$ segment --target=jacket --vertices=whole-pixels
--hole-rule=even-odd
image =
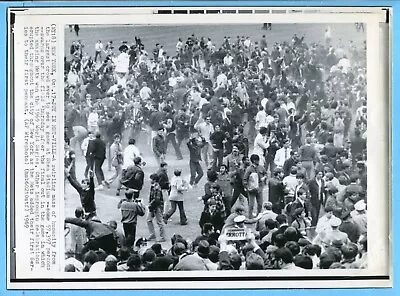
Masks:
[[[89,240],[92,240],[104,237],[111,234],[114,235],[114,230],[109,226],[100,222],[92,221],[88,221],[78,218],[65,218],[65,223],[69,223],[82,227],[86,229]]]
[[[123,173],[122,177],[121,178],[121,184],[127,187],[138,191],[142,189],[144,181],[144,174],[143,169],[135,165],[132,165],[127,168]]]
[[[153,138],[153,152],[158,156],[162,155],[166,153],[166,149],[165,140],[163,136],[159,135],[158,135]]]
[[[170,184],[169,179],[167,173],[162,170],[159,170],[157,173],[159,176],[160,177],[159,184],[163,190],[169,190],[170,188]]]
[[[76,189],[80,196],[81,204],[84,209],[86,213],[90,213],[96,211],[96,207],[94,198],[95,194],[94,185],[94,181],[93,176],[90,177],[89,182],[89,188],[85,191],[81,186],[76,180],[76,179],[68,175],[68,179],[71,185]]]
[[[97,138],[89,142],[88,148],[87,152],[88,156],[92,157],[95,159],[106,159],[106,145],[104,141],[99,138]]]
[[[136,224],[137,222],[137,216],[144,216],[145,212],[145,208],[144,207],[141,203],[133,201],[134,200],[121,199],[119,203],[118,202],[118,207],[121,211],[121,223],[126,224]]]
[[[246,170],[244,174],[243,180],[243,184],[245,188],[249,189],[249,178],[251,174],[256,173],[258,174],[258,179],[259,185],[258,183],[258,188],[262,186],[262,182],[261,180],[266,174],[265,168],[259,165],[260,166],[255,167],[254,165],[250,165]]]
[[[205,139],[203,138],[202,137],[202,142],[199,146],[195,141],[195,139],[190,139],[187,144],[190,154],[190,161],[197,162],[201,161],[202,160],[201,155],[201,149],[206,143]]]
[[[162,190],[159,184],[157,183],[155,183],[151,185],[150,191],[149,202],[149,206],[148,206],[150,211],[154,211],[158,208],[164,209],[163,208],[164,202]]]
[[[319,187],[317,182],[315,178],[311,180],[310,180],[308,184],[309,189],[311,198],[311,203],[312,205],[317,207],[324,203],[325,201],[325,183],[323,179],[321,179],[321,188],[319,192]]]

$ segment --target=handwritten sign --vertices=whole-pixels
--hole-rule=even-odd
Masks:
[[[246,240],[247,238],[247,230],[244,228],[227,228],[225,234],[228,240],[233,241],[237,241]]]

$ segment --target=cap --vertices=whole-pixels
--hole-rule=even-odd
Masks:
[[[244,215],[240,215],[236,217],[235,216],[234,221],[236,223],[241,223],[245,221],[246,217]]]
[[[332,227],[336,227],[340,226],[341,222],[341,219],[340,219],[336,217],[332,217],[330,220],[330,224]]]
[[[356,202],[354,206],[357,211],[362,211],[366,209],[366,205],[364,201],[365,200],[361,200],[357,202],[357,204]]]

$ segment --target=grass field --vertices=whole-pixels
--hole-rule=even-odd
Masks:
[[[69,48],[72,41],[80,39],[85,45],[84,51],[94,56],[94,45],[98,39],[102,40],[104,45],[112,39],[117,50],[120,43],[124,40],[132,42],[135,36],[139,36],[149,52],[154,48],[155,43],[160,43],[170,55],[174,53],[176,42],[179,37],[186,38],[193,33],[199,37],[203,36],[210,37],[219,46],[224,36],[229,36],[235,40],[237,35],[250,36],[253,41],[259,41],[264,33],[267,37],[269,47],[274,42],[290,41],[294,33],[306,35],[306,42],[324,42],[324,31],[328,25],[308,24],[273,24],[272,32],[262,30],[261,25],[253,25],[183,26],[165,26],[161,27],[147,26],[138,27],[134,26],[112,27],[81,26],[80,35],[76,38],[75,33],[66,28],[65,41],[65,51],[67,58],[69,54]],[[194,239],[200,232],[198,221],[204,204],[196,199],[204,193],[203,187],[205,180],[205,176],[197,189],[193,189],[186,194],[185,207],[189,222],[188,226],[180,226],[179,221],[179,216],[177,212],[166,226],[166,232],[168,239],[175,233],[179,233],[188,238]],[[98,216],[105,222],[111,220],[120,221],[120,213],[116,206],[120,198],[115,196],[115,183],[110,189],[96,193],[96,202],[98,209]],[[351,40],[357,44],[361,44],[365,39],[365,33],[357,33],[354,24],[331,24],[333,45],[340,41],[345,45]],[[149,175],[156,171],[157,167],[145,135],[138,140],[138,145],[148,163],[145,168],[145,185],[142,191],[141,198],[144,202],[148,203],[149,185]],[[188,153],[186,146],[182,143],[184,160],[177,161],[170,145],[166,161],[169,165],[170,176],[175,168],[181,168],[185,176],[189,176]],[[65,216],[73,215],[75,207],[80,206],[79,197],[71,186],[67,185],[65,191]],[[148,237],[148,232],[145,218],[139,218],[137,229],[137,237]],[[77,164],[77,172],[78,180],[82,177],[85,165],[83,157],[78,155]],[[106,176],[112,174],[107,171],[107,164],[103,166]]]
[[[66,27],[65,42],[65,51],[67,58],[69,55],[69,48],[72,41],[81,40],[85,46],[84,51],[94,58],[94,46],[97,40],[101,40],[105,46],[108,41],[113,40],[116,52],[122,41],[133,42],[135,36],[140,37],[146,49],[150,53],[157,43],[163,45],[168,55],[175,55],[175,46],[179,37],[184,40],[193,34],[198,37],[210,37],[217,47],[221,45],[224,36],[230,36],[232,41],[236,40],[236,36],[249,36],[253,42],[260,40],[264,33],[267,38],[269,46],[276,42],[281,42],[286,41],[290,42],[294,33],[300,36],[305,34],[307,43],[318,42],[324,42],[324,33],[326,28],[330,25],[332,34],[332,41],[335,45],[341,39],[345,46],[351,39],[358,44],[363,41],[366,37],[365,33],[357,33],[354,24],[274,24],[271,31],[261,30],[262,24],[259,25],[202,25],[168,26],[114,26],[110,27],[104,26],[99,27],[93,26],[81,26],[78,37]]]

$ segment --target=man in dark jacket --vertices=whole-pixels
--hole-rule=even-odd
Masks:
[[[219,171],[220,166],[221,166],[224,154],[224,144],[226,141],[225,134],[221,129],[220,125],[216,124],[215,127],[215,132],[211,134],[210,139],[212,144],[213,152],[213,168],[215,171]]]
[[[129,166],[123,173],[123,175],[121,178],[121,184],[125,186],[130,189],[132,189],[134,193],[133,194],[135,199],[139,198],[140,192],[143,186],[144,180],[144,173],[142,169],[142,161],[141,157],[136,157],[134,160],[134,165]]]
[[[174,120],[176,125],[176,133],[177,145],[179,149],[183,140],[189,136],[189,121],[190,117],[186,114],[186,109],[187,108],[183,107],[178,112]]]
[[[89,173],[90,178],[82,180],[82,182],[80,185],[76,180],[76,179],[71,176],[69,171],[70,170],[66,169],[66,176],[72,186],[76,189],[79,194],[81,202],[82,207],[83,207],[85,212],[90,215],[92,216],[96,214],[96,207],[94,199],[95,193],[94,183],[93,176],[93,171],[90,170]]]
[[[81,227],[86,229],[87,235],[89,241],[87,242],[82,250],[82,254],[85,254],[89,250],[96,250],[100,249],[104,250],[107,254],[111,254],[116,255],[117,242],[116,237],[115,231],[108,225],[104,224],[95,216],[89,220],[85,220],[78,218],[65,218],[65,223],[70,223]]]
[[[157,173],[157,174],[159,177],[159,181],[157,182],[160,186],[162,191],[163,191],[164,196],[168,196],[170,191],[170,184],[168,174],[168,167],[167,163],[163,162],[160,164],[160,168]]]
[[[200,164],[201,158],[201,149],[206,143],[205,139],[201,137],[197,136],[199,135],[193,134],[198,137],[192,137],[187,144],[190,154],[190,161],[189,161],[191,177],[190,178],[190,185],[197,185],[204,173]]]
[[[89,142],[88,150],[87,152],[89,155],[94,161],[94,165],[96,177],[99,185],[96,189],[101,190],[105,187],[102,186],[107,184],[104,181],[104,174],[102,168],[103,163],[106,158],[106,146],[105,142],[101,139],[101,136],[99,132],[97,132],[94,140]]]
[[[283,176],[283,170],[279,168],[274,169],[274,173],[273,177],[269,180],[269,199],[268,199],[272,204],[272,208],[275,213],[280,214],[284,206],[284,186],[282,182]]]
[[[322,171],[318,171],[316,174],[315,178],[309,181],[308,185],[310,193],[311,199],[311,214],[312,220],[311,224],[312,226],[316,226],[318,221],[321,205],[323,205],[325,201],[325,183],[323,179],[322,180],[323,175]]]
[[[161,127],[159,127],[157,134],[153,139],[153,151],[155,155],[156,159],[159,164],[164,161],[166,152],[166,144],[164,136],[164,129]]]

